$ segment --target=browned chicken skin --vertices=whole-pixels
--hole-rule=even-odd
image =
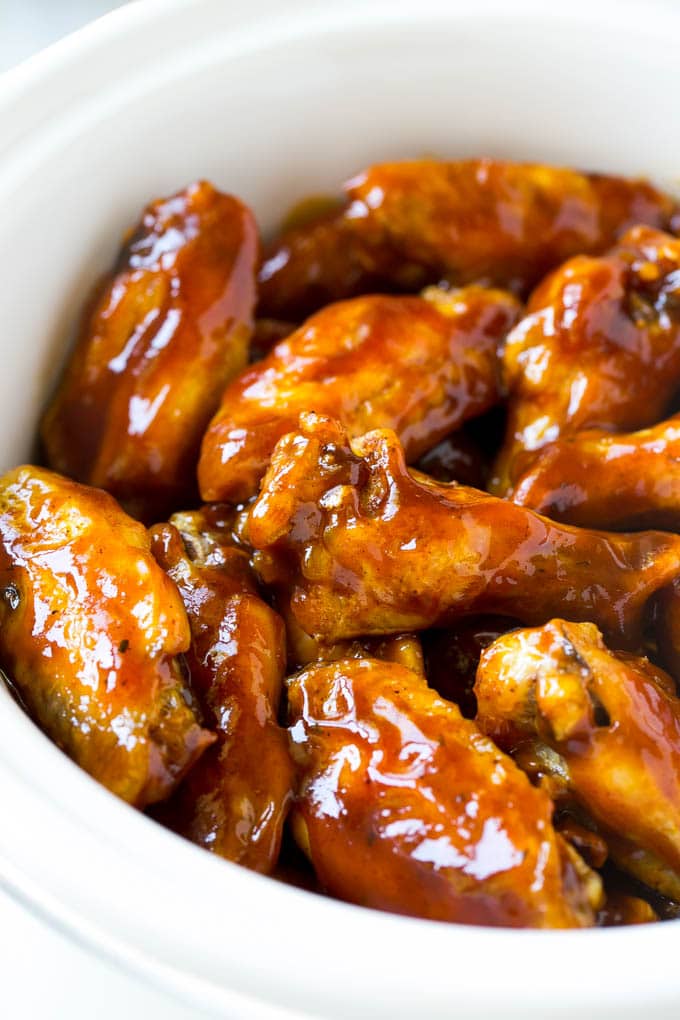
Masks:
[[[670,225],[675,209],[672,199],[642,181],[533,164],[486,159],[443,162],[429,159],[374,165],[345,184],[346,205],[338,211],[331,209],[286,231],[267,247],[259,274],[261,315],[298,320],[326,303],[373,290],[414,290],[445,278],[458,285],[481,280],[523,292],[561,262],[576,254],[602,252],[628,227],[640,223],[664,229]]]
[[[634,433],[613,434],[602,430],[589,430],[566,436],[538,451],[529,468],[516,482],[512,498],[515,503],[532,508],[554,519],[581,526],[612,529],[646,527],[680,530],[680,414]]]
[[[531,296],[525,317],[509,336],[504,349],[504,372],[509,394],[506,442],[498,458],[492,488],[497,494],[509,494],[522,474],[530,468],[535,452],[548,443],[581,429],[600,428],[621,431],[645,427],[661,419],[680,386],[680,240],[647,227],[634,227],[609,254],[598,258],[576,256],[541,283]]]
[[[255,297],[255,270],[259,243],[252,214],[241,202],[203,182],[148,206],[138,227],[123,249],[112,277],[86,310],[79,338],[58,391],[43,419],[41,433],[50,466],[79,480],[107,489],[143,519],[157,519],[195,496],[195,469],[202,435],[219,402],[224,386],[246,363]]]
[[[367,906],[435,919],[480,924],[541,927],[577,927],[592,924],[600,895],[599,882],[557,836],[551,824],[552,802],[543,792],[532,787],[524,774],[448,702],[441,700],[422,678],[401,666],[363,658],[312,667],[288,681],[291,741],[300,772],[300,785],[293,813],[293,830],[312,862],[322,885],[332,894]]]
[[[318,313],[256,365],[236,379],[224,392],[222,403],[203,440],[199,470],[200,491],[205,500],[243,501],[255,495],[277,441],[296,426],[300,412],[315,411],[339,419],[354,436],[376,427],[391,427],[398,433],[412,461],[468,419],[484,412],[500,400],[498,349],[519,316],[520,306],[509,294],[473,287],[449,293],[431,287],[423,297],[368,296],[333,305]]]
[[[190,636],[186,614],[175,586],[153,560],[146,529],[126,515],[107,493],[85,487],[40,468],[20,467],[2,477],[0,487],[0,665],[16,687],[29,712],[47,734],[82,767],[107,788],[139,808],[166,797],[214,738],[198,724],[178,656],[188,648]]]
[[[672,679],[645,660],[608,651],[595,625],[554,620],[540,629],[516,630],[501,637],[482,654],[475,687],[480,727],[500,746],[511,751],[525,742],[533,742],[546,774],[578,802],[605,835],[611,855],[618,865],[654,888],[676,899],[680,898],[680,705]]]
[[[277,863],[283,826],[292,795],[292,765],[288,752],[286,735],[276,722],[284,672],[285,654],[283,622],[260,597],[246,553],[232,545],[211,519],[210,509],[174,515],[172,523],[152,528],[152,548],[157,560],[178,586],[189,617],[192,641],[188,657],[194,687],[219,738],[186,778],[163,817],[179,831],[208,850],[260,872],[270,872]]]
[[[527,623],[542,623],[559,613],[577,620],[592,620],[626,647],[637,647],[646,603],[654,593],[668,584],[680,573],[680,537],[658,532],[623,535],[587,531],[556,524],[524,508],[463,486],[440,484],[406,470],[403,451],[394,433],[378,430],[351,442],[338,424],[310,414],[302,417],[299,431],[280,440],[248,522],[248,537],[258,554],[258,567],[265,581],[290,585],[292,609],[304,631],[327,640],[444,626],[461,616],[483,613],[510,615]]]

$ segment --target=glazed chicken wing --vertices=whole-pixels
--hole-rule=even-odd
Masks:
[[[578,802],[606,836],[611,855],[618,865],[654,888],[676,899],[680,898],[680,705],[672,679],[645,660],[608,651],[596,626],[555,620],[540,629],[514,631],[501,637],[482,654],[475,690],[478,702],[478,723],[499,745],[511,751],[525,741],[533,742],[544,772]]]
[[[301,778],[292,817],[294,834],[312,862],[322,886],[332,894],[366,906],[440,920],[479,924],[533,927],[575,927],[591,925],[600,894],[599,881],[556,834],[551,824],[552,802],[543,792],[532,787],[524,774],[448,702],[443,701],[420,677],[399,665],[359,658],[311,668],[288,681],[291,741]]]
[[[522,164],[488,159],[442,162],[431,159],[375,165],[345,184],[346,204],[338,211],[332,210],[288,230],[268,246],[259,274],[261,314],[298,320],[328,302],[373,290],[414,290],[445,278],[458,285],[480,280],[524,292],[559,263],[576,254],[601,252],[611,245],[622,230],[637,223],[667,229],[675,212],[673,201],[645,182],[533,164]]]
[[[189,617],[192,641],[188,657],[194,687],[219,738],[185,779],[172,801],[159,816],[202,847],[259,872],[270,872],[277,863],[283,826],[292,795],[292,769],[285,732],[277,725],[277,713],[284,673],[285,655],[283,623],[276,613],[260,598],[246,553],[231,544],[211,517],[210,509],[174,515],[171,524],[157,526],[151,531],[154,556],[177,584]]]
[[[338,424],[311,414],[301,417],[301,428],[278,443],[259,498],[250,512],[247,535],[258,554],[258,568],[266,581],[290,585],[292,609],[304,631],[328,640],[446,625],[461,616],[484,612],[510,616],[527,623],[542,623],[559,613],[576,620],[593,619],[617,641],[637,648],[643,613],[650,596],[680,574],[680,537],[658,532],[621,535],[587,531],[556,524],[523,507],[456,484],[441,484],[407,471],[403,451],[394,433],[378,430],[351,442]]]
[[[20,467],[0,479],[0,665],[15,686],[25,706],[47,735],[98,781],[138,808],[166,797],[214,738],[198,724],[178,655],[189,648],[189,625],[178,591],[152,558],[146,529],[125,514],[110,496],[35,467]]]
[[[498,348],[519,316],[519,305],[509,294],[472,287],[451,294],[431,287],[423,297],[370,296],[336,304],[321,311],[225,390],[221,407],[203,439],[198,478],[203,499],[240,502],[255,495],[277,441],[296,426],[300,412],[321,412],[342,421],[352,436],[376,427],[392,427],[400,436],[410,461],[416,458],[469,418],[481,414],[500,400]]]
[[[680,415],[676,415],[647,429],[631,433],[614,434],[601,430],[589,430],[568,435],[538,451],[529,468],[516,482],[512,498],[515,503],[530,507],[554,519],[584,527],[614,528],[653,527],[679,531],[680,527]]]
[[[504,373],[509,395],[506,441],[497,461],[492,491],[508,495],[519,477],[530,467],[535,451],[565,435],[582,429],[597,428],[619,431],[642,428],[660,420],[680,386],[680,240],[651,228],[635,227],[608,255],[598,258],[576,256],[547,278],[531,295],[526,316],[511,333],[504,348]]]
[[[113,275],[86,311],[79,339],[58,390],[43,419],[41,433],[50,466],[81,481],[108,489],[135,514],[148,520],[160,517],[196,494],[195,469],[202,435],[218,404],[224,386],[246,363],[255,297],[255,269],[258,253],[257,231],[251,212],[239,201],[202,182],[174,196],[151,204],[120,256]]]

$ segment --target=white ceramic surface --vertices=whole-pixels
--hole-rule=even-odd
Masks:
[[[444,155],[488,154],[543,159],[606,170],[649,173],[664,183],[680,175],[680,134],[675,127],[680,70],[677,58],[680,12],[675,4],[573,1],[563,7],[532,0],[326,2],[309,0],[251,0],[246,9],[216,0],[146,0],[115,13],[12,73],[0,88],[0,336],[2,346],[0,462],[5,466],[29,455],[35,421],[87,286],[111,261],[121,232],[148,199],[204,175],[252,203],[266,229],[291,202],[311,191],[332,190],[343,177],[371,160],[435,152]],[[62,756],[0,691],[0,874],[2,885],[98,951],[206,1008],[231,1016],[444,1017],[537,1020],[550,1017],[676,1018],[680,1007],[680,923],[594,932],[513,932],[428,923],[361,910],[288,888],[222,862],[178,839],[117,801]]]
[[[122,5],[127,0],[55,0],[0,0],[0,71],[10,68],[60,38],[118,6]]]

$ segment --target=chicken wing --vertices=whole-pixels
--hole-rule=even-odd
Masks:
[[[394,432],[376,431],[350,442],[340,424],[312,415],[304,415],[299,430],[283,438],[277,446],[260,495],[250,511],[247,528],[264,581],[290,585],[292,609],[304,631],[327,640],[445,626],[462,615],[489,613],[515,617],[525,623],[543,623],[559,613],[576,620],[592,619],[618,642],[637,648],[644,609],[651,595],[671,582],[680,572],[680,537],[659,532],[619,535],[577,529],[554,523],[525,508],[464,486],[440,484],[407,470],[402,449]]]
[[[609,247],[626,227],[640,223],[667,229],[675,214],[675,203],[646,182],[545,166],[486,159],[445,162],[430,159],[373,166],[345,184],[346,204],[339,210],[325,208],[321,214],[290,228],[268,246],[259,273],[261,314],[298,320],[328,302],[371,291],[391,289],[412,291],[445,278],[458,285],[481,280],[523,292],[559,263],[578,253],[598,253]]]
[[[292,764],[288,753],[286,733],[276,722],[285,664],[284,626],[279,616],[259,597],[256,581],[245,552],[232,544],[208,510],[174,515],[172,523],[152,528],[152,550],[159,563],[176,583],[186,607],[191,628],[192,646],[187,656],[195,689],[219,738],[187,776],[173,799],[160,813],[161,819],[206,849],[257,871],[269,873],[277,863],[284,823],[292,795]]]
[[[368,659],[354,659],[311,668],[288,681],[291,741],[300,773],[300,785],[292,815],[293,831],[312,862],[322,886],[332,894],[366,906],[440,920],[521,927],[578,927],[592,924],[600,896],[600,882],[557,836],[551,824],[552,802],[542,791],[532,787],[524,773],[451,704],[441,699],[420,677],[401,666]]]
[[[353,436],[375,427],[392,427],[400,435],[409,459],[414,460],[466,420],[480,414],[500,400],[498,348],[519,316],[520,305],[507,293],[474,287],[451,293],[431,288],[421,297],[368,296],[330,306],[317,314],[269,355],[226,388],[221,405],[203,440],[199,469],[200,493],[205,500],[243,501],[255,495],[277,441],[296,426],[300,412],[310,411],[327,414],[343,422]]]
[[[537,450],[567,434],[590,427],[620,431],[646,427],[662,418],[680,387],[680,240],[647,227],[634,227],[609,254],[598,258],[576,256],[545,280],[531,295],[526,316],[509,335],[504,351],[504,372],[509,398],[506,440],[497,461],[492,490],[498,494],[509,494],[518,478],[530,467]]]
[[[199,725],[178,656],[188,648],[190,635],[186,614],[175,586],[153,560],[146,529],[126,515],[110,496],[35,467],[20,467],[0,479],[0,665],[15,686],[26,708],[49,737],[97,780],[138,808],[168,796],[187,770],[215,738]]]
[[[603,430],[588,430],[565,436],[538,451],[528,470],[516,482],[512,498],[515,503],[532,508],[554,519],[584,527],[619,529],[624,528],[652,527],[680,531],[680,415],[676,415],[647,429],[631,433],[613,434]]]
[[[226,383],[245,365],[254,305],[258,238],[253,216],[243,204],[202,181],[172,197],[152,203],[120,255],[114,273],[85,312],[79,341],[68,363],[59,388],[42,421],[41,434],[50,467],[80,480],[109,490],[140,518],[155,520],[195,497],[195,470],[201,439]]]
[[[553,776],[587,813],[605,835],[611,856],[620,867],[673,899],[680,898],[680,705],[672,679],[645,660],[608,651],[596,626],[553,620],[542,628],[514,631],[501,637],[482,654],[475,687],[478,704],[477,720],[484,732],[505,749],[512,750],[525,741],[536,741],[546,750],[541,758],[544,771]]]

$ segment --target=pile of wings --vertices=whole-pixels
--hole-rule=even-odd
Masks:
[[[261,872],[282,875],[355,903],[439,920],[524,927],[574,927],[647,921],[676,913],[680,892],[680,414],[680,217],[674,200],[643,181],[496,160],[420,161],[374,166],[347,183],[342,200],[306,202],[264,251],[250,209],[204,182],[150,205],[83,313],[80,336],[40,427],[46,465],[18,467],[0,479],[0,664],[22,704],[53,741],[109,790],[212,852]]]

